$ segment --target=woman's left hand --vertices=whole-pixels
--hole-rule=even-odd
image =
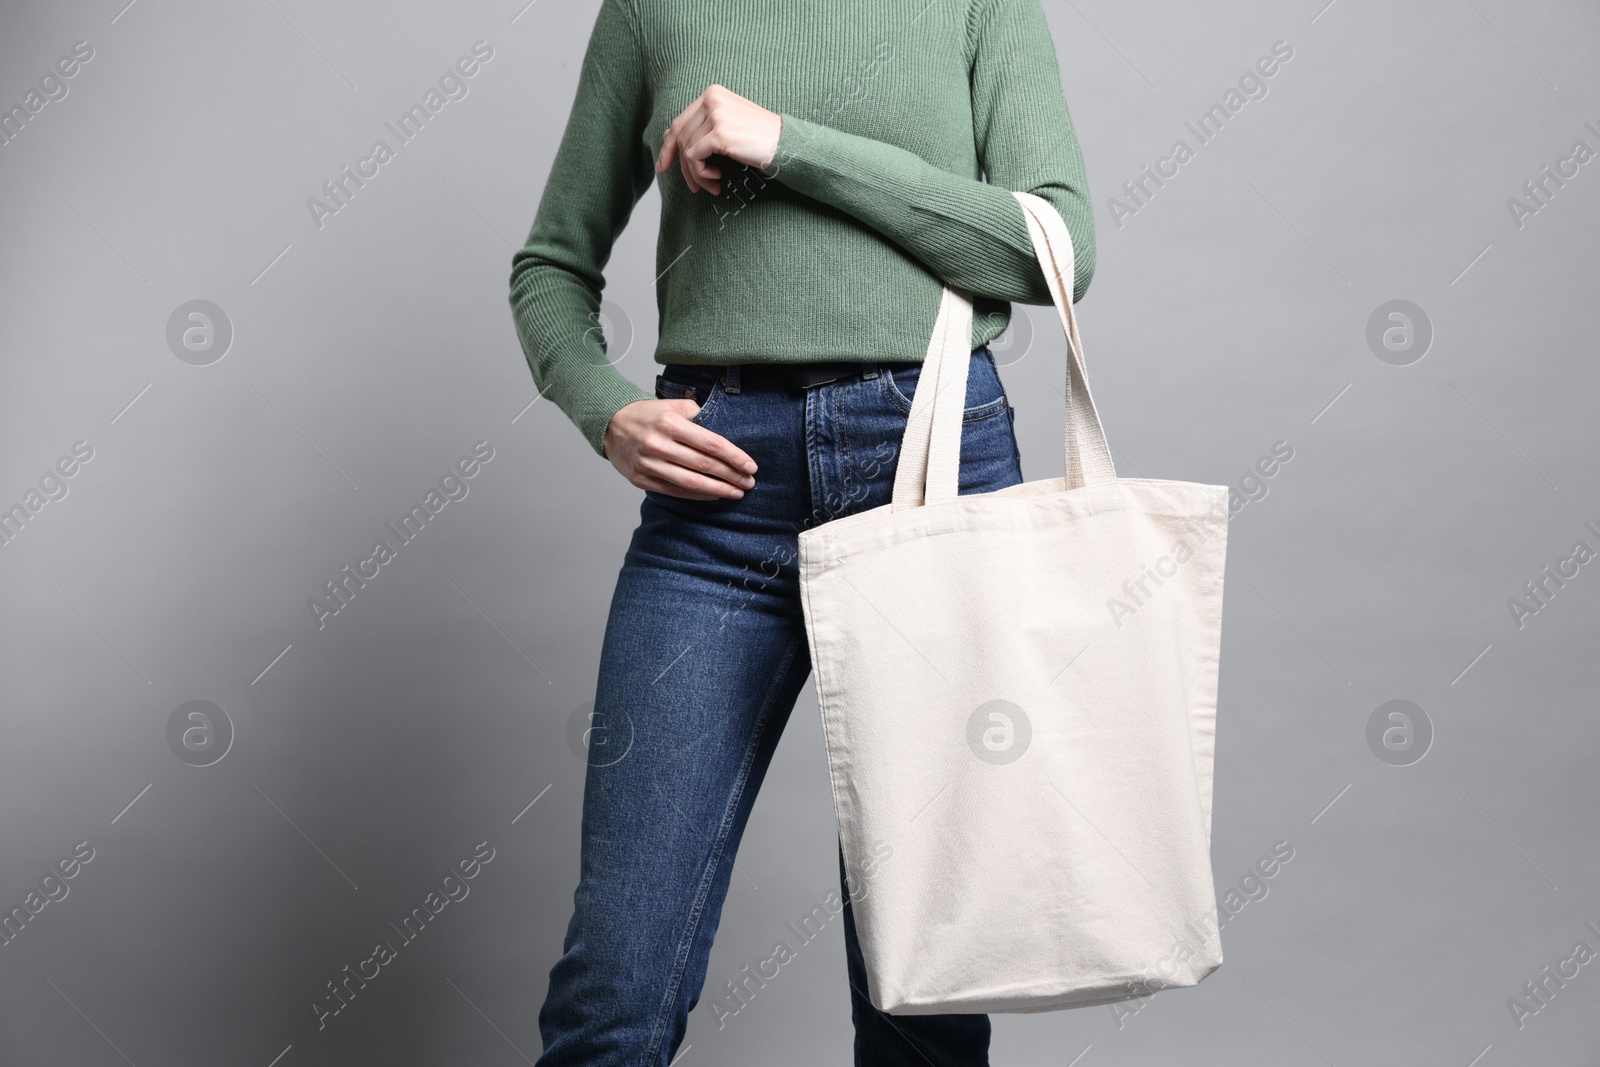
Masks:
[[[781,133],[781,116],[764,108],[718,84],[712,84],[674,120],[665,133],[663,145],[656,164],[656,173],[666,171],[676,155],[691,192],[702,190],[720,196],[721,171],[707,161],[714,152],[759,169],[767,170],[775,157]]]

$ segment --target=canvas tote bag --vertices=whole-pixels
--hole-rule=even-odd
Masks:
[[[846,876],[873,1004],[887,1013],[1032,1012],[1127,999],[1198,982],[1222,963],[1209,850],[1215,716],[1228,504],[1228,487],[1167,480],[1118,478],[1088,386],[1071,296],[1075,269],[1069,232],[1055,208],[1036,195],[1016,192],[1069,342],[1064,477],[958,496],[959,445],[970,352],[971,301],[946,286],[902,442],[891,503],[806,530],[798,536],[803,610],[816,676]]]

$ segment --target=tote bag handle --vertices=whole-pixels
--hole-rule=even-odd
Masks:
[[[972,308],[970,295],[946,285],[903,437],[891,503],[897,509],[954,500],[958,494],[959,453],[970,351]],[[1090,393],[1072,298],[1075,260],[1070,233],[1054,206],[1034,194],[1014,190],[1027,222],[1033,246],[1069,343],[1065,397],[1065,485],[1068,490],[1116,481],[1117,477],[1102,423]]]

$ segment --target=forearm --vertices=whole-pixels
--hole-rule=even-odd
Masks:
[[[602,330],[598,323],[599,293],[563,267],[536,261],[536,253],[524,248],[514,256],[511,301],[518,333],[539,393],[566,413],[598,455],[604,456],[603,436],[613,414],[625,404],[654,396],[626,379],[607,359]]]
[[[785,113],[778,151],[764,175],[848,213],[900,245],[945,282],[981,296],[1038,304],[1051,300],[1035,255],[1022,210],[1009,189],[956,175],[932,165],[910,151],[885,142],[851,134]],[[1076,262],[1074,300],[1081,298],[1094,271],[1093,219],[1081,184],[1048,180],[1023,188],[1050,201],[1062,215],[1073,238]]]
[[[654,175],[638,136],[649,110],[640,47],[628,0],[603,0],[583,61],[575,100],[525,245],[513,254],[509,298],[518,335],[539,392],[566,413],[598,454],[604,456],[603,435],[613,413],[627,403],[652,396],[623,377],[607,360],[604,335],[598,318],[606,264],[615,241]]]
[[[1083,160],[1065,98],[1058,59],[1040,0],[981,0],[974,12],[974,43],[969,74],[971,135],[983,181],[967,173],[953,173],[898,145],[784,113],[777,154],[764,173],[805,194],[842,210],[896,243],[945,282],[981,297],[1047,305],[1051,299],[1033,250],[1023,211],[1011,192],[1026,191],[1049,201],[1065,221],[1074,249],[1074,302],[1084,295],[1095,267],[1094,229]]]

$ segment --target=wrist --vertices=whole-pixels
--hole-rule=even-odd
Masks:
[[[773,142],[772,154],[766,162],[756,168],[763,178],[775,178],[781,169],[780,159],[784,154],[783,136],[789,125],[788,117],[779,112],[777,116],[778,124],[777,135]]]
[[[619,406],[608,419],[600,437],[600,454],[603,458],[610,459],[609,446],[614,443],[618,414],[629,405],[651,397],[645,396],[630,400]]]

